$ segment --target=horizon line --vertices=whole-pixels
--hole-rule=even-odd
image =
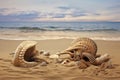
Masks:
[[[0,21],[0,23],[5,22],[116,22],[117,23],[118,22],[119,24],[120,21]]]

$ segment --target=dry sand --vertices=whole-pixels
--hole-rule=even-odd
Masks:
[[[16,67],[11,64],[12,56],[8,54],[14,51],[21,41],[15,40],[0,40],[0,75],[0,80],[120,80],[120,41],[96,41],[96,42],[98,46],[98,53],[102,54],[109,53],[112,59],[113,68],[111,69],[106,69],[102,71],[98,71],[99,67],[95,66],[90,66],[89,68],[85,69],[79,69],[79,68],[75,66],[71,67],[66,67],[59,64],[55,64],[53,63],[49,64],[46,66],[40,66],[40,65],[30,68],[24,68]],[[37,49],[39,50],[43,50],[50,51],[51,54],[53,54],[59,51],[66,49],[70,44],[72,40],[68,39],[60,39],[58,40],[40,40],[36,42],[38,42]]]

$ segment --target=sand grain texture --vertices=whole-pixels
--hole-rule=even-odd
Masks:
[[[98,53],[102,54],[109,53],[112,59],[113,68],[109,69],[101,70],[99,70],[100,68],[96,66],[90,66],[89,68],[85,69],[80,69],[76,66],[68,67],[63,66],[59,64],[52,63],[47,65],[48,66],[40,66],[40,65],[30,68],[24,68],[16,67],[11,64],[12,56],[8,54],[12,52],[13,52],[21,41],[11,40],[0,40],[0,75],[0,80],[120,80],[120,53],[120,41],[96,41],[96,42],[98,46]],[[37,49],[39,50],[43,50],[50,51],[51,54],[53,54],[59,51],[66,49],[70,44],[72,40],[68,39],[60,39],[58,40],[46,40],[36,41],[38,42]]]

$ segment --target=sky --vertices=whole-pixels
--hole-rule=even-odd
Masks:
[[[28,21],[60,21],[65,22],[69,21],[86,22],[90,22],[103,21],[120,22],[120,0],[0,0],[0,22],[3,21],[7,21],[5,22],[12,21],[23,21],[21,22]]]

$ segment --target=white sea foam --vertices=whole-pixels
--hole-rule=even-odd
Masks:
[[[94,40],[105,40],[116,41],[120,41],[120,33],[119,31],[109,32],[111,31],[107,32],[99,32],[93,31],[95,32],[88,32],[90,31],[86,32],[82,32],[78,31],[80,32],[68,31],[33,31],[35,32],[28,31],[24,32],[24,31],[17,30],[11,29],[13,30],[8,30],[4,29],[6,30],[0,30],[0,39],[7,40],[40,40],[55,39],[76,39],[78,37],[88,37]]]
[[[47,37],[49,36],[45,37],[47,36],[44,36],[40,37],[0,37],[0,39],[5,40],[49,40],[62,39],[75,39],[79,37],[66,37],[68,36],[64,37],[58,37],[60,36],[56,37],[49,37],[51,36]],[[120,37],[106,37],[108,38],[102,37],[103,38],[99,37],[88,37],[94,40],[99,40],[112,41],[120,41]]]

